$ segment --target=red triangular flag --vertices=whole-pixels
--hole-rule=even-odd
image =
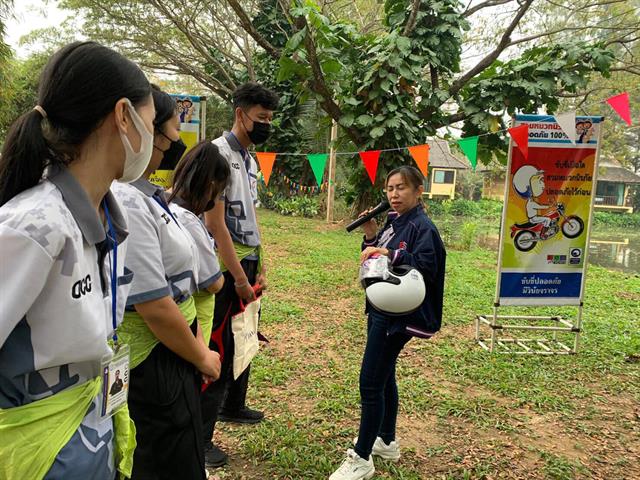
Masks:
[[[630,126],[632,125],[630,110],[629,94],[625,91],[624,93],[611,97],[606,100],[611,106],[626,123]]]
[[[267,152],[256,152],[257,159],[264,177],[265,185],[269,186],[268,184],[270,177],[276,157],[277,153]]]
[[[414,159],[418,167],[425,177],[428,175],[429,153],[430,146],[427,144],[409,147],[407,148]]]
[[[359,152],[361,159],[372,183],[374,185],[377,173],[379,158],[381,151],[379,150],[374,150],[372,151],[367,151]]]
[[[528,140],[529,128],[527,124],[523,124],[517,127],[509,128],[508,131],[516,145],[523,155],[526,160],[528,157]]]

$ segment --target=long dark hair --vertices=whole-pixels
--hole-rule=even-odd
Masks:
[[[206,211],[211,199],[217,199],[227,185],[230,175],[230,170],[228,162],[221,154],[217,146],[207,140],[203,140],[186,153],[174,170],[173,184],[169,202],[178,197],[184,201],[187,209],[197,215],[201,214]]]
[[[138,66],[115,51],[94,42],[74,42],[62,48],[51,57],[41,74],[39,82],[38,104],[45,113],[34,110],[25,113],[14,122],[6,138],[0,160],[0,206],[21,192],[38,184],[47,166],[54,164],[67,164],[74,160],[81,145],[113,109],[119,99],[128,98],[134,106],[144,102],[150,94],[150,84]]]

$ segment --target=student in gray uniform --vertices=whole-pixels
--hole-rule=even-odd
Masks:
[[[217,379],[220,369],[219,355],[205,346],[197,320],[193,295],[198,289],[198,249],[186,227],[179,222],[170,210],[162,189],[151,184],[148,179],[163,161],[172,169],[184,150],[174,147],[179,141],[179,122],[175,102],[165,93],[154,87],[153,95],[156,112],[154,142],[154,152],[142,178],[130,185],[114,185],[114,193],[126,208],[130,219],[129,249],[126,264],[135,274],[126,304],[125,318],[117,333],[131,345],[131,364],[129,408],[136,425],[138,443],[134,457],[132,479],[201,479],[205,477],[199,393],[202,375],[209,381]]]
[[[104,392],[101,362],[114,356],[111,341],[116,326],[120,323],[132,276],[124,265],[128,239],[126,214],[110,191],[111,181],[131,182],[144,172],[151,156],[154,109],[150,86],[141,69],[118,53],[93,42],[73,42],[51,57],[40,77],[38,105],[15,121],[5,142],[0,160],[0,288],[2,299],[0,310],[0,479],[115,479],[117,470],[126,475],[130,474],[131,451],[121,450],[131,432],[126,408],[120,409],[113,418],[101,416]]]
[[[279,102],[278,95],[258,84],[248,83],[241,86],[233,93],[234,121],[232,129],[213,141],[229,164],[231,176],[220,202],[205,214],[206,224],[215,239],[225,278],[225,286],[216,296],[212,341],[223,359],[220,381],[203,400],[205,454],[208,465],[217,466],[226,463],[226,455],[211,442],[220,407],[220,420],[243,423],[258,423],[264,416],[262,412],[246,407],[246,396],[250,371],[250,366],[234,381],[233,376],[233,365],[234,345],[230,319],[240,309],[239,298],[249,301],[254,298],[253,285],[259,284],[262,289],[266,288],[266,269],[262,260],[260,235],[255,206],[257,199],[257,165],[247,150],[250,145],[264,144],[269,135],[273,113]]]
[[[199,260],[199,290],[193,295],[196,304],[197,318],[203,333],[203,338],[207,347],[209,346],[213,320],[214,296],[223,286],[224,280],[215,251],[214,241],[202,222],[204,212],[211,209],[220,195],[227,185],[230,174],[230,169],[225,159],[220,154],[218,148],[209,141],[203,140],[193,147],[183,158],[175,169],[172,188],[168,200],[171,209],[175,216],[187,229],[198,246]]]

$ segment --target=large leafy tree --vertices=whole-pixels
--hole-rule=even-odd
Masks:
[[[638,73],[637,58],[624,52],[637,45],[640,28],[637,18],[638,0],[576,1],[518,0],[495,0],[473,1],[466,7],[457,0],[386,0],[383,5],[372,1],[263,0],[259,1],[159,0],[64,0],[63,5],[79,10],[86,20],[84,33],[117,46],[149,67],[189,74],[224,99],[241,80],[258,79],[266,83],[283,82],[292,99],[301,104],[312,101],[341,126],[341,134],[356,150],[402,147],[424,141],[427,135],[449,131],[462,131],[464,135],[499,131],[510,114],[542,108],[552,113],[561,105],[560,99],[584,96],[592,79],[623,70],[632,75]],[[505,159],[503,134],[483,136],[480,147],[481,160]],[[368,203],[371,193],[356,157],[351,159],[352,185],[360,203]],[[383,172],[408,159],[402,155],[384,154],[380,165]],[[481,31],[470,30],[470,25],[483,26]]]

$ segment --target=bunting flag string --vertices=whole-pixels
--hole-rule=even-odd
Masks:
[[[285,181],[293,191],[314,192],[325,190],[327,184],[323,182],[324,171],[328,157],[328,153],[317,153],[313,154],[277,152],[255,152],[264,178],[265,184],[268,185],[276,156],[304,156],[308,159],[316,180],[317,186],[310,186],[302,185],[286,177]],[[335,155],[359,155],[370,180],[375,184],[380,155],[385,152],[394,152],[408,150],[422,173],[427,177],[430,152],[428,143],[422,145],[408,146],[376,150],[349,152],[336,152]],[[502,129],[473,136],[460,138],[456,142],[475,170],[477,165],[478,153],[478,142],[480,137],[507,132],[525,158],[528,158],[528,128],[525,124],[520,126]],[[627,91],[581,107],[582,110],[606,102],[630,127],[632,124],[629,91]],[[577,134],[575,126],[576,112],[574,110],[543,116],[541,120],[555,120],[571,142],[575,144],[577,139]],[[630,91],[638,91],[639,87]]]
[[[323,182],[320,186],[314,185],[310,186],[301,184],[291,179],[280,171],[278,171],[278,174],[282,175],[285,184],[288,185],[291,191],[314,194],[326,191],[328,186],[328,182]]]

